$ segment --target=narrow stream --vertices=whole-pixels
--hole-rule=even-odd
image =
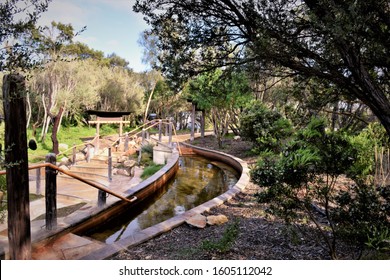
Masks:
[[[182,213],[216,197],[235,185],[238,179],[239,174],[231,167],[223,163],[217,162],[213,162],[201,157],[190,157],[186,156],[179,159],[179,169],[175,177],[154,196],[150,198],[136,209],[132,209],[110,222],[85,234],[94,239],[110,244],[126,237],[130,236],[136,232],[166,220],[174,216]]]

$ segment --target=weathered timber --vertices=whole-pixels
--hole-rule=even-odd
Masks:
[[[5,126],[5,161],[6,169],[8,221],[9,258],[15,260],[25,260],[31,258],[31,236],[29,202],[28,154],[27,152],[26,113],[26,99],[25,80],[23,76],[16,74],[4,75],[3,82],[3,99]]]
[[[53,169],[48,165],[45,169],[46,182],[45,189],[45,199],[46,211],[45,215],[46,225],[46,229],[49,230],[55,229],[57,226],[57,203],[56,199],[57,195],[57,171]],[[56,163],[56,155],[53,153],[49,153],[46,157],[46,162],[55,165]]]

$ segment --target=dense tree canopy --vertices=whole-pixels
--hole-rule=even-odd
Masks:
[[[390,136],[389,68],[390,64],[390,6],[387,0],[344,1],[323,0],[319,1],[309,0],[278,0],[274,1],[264,0],[260,1],[246,0],[241,1],[227,0],[137,0],[133,9],[144,14],[152,29],[149,33],[159,37],[157,45],[160,50],[160,67],[166,76],[176,80],[209,68],[227,65],[246,65],[254,71],[259,71],[273,69],[277,66],[287,70],[289,75],[301,75],[307,78],[315,78],[326,86],[336,86],[344,90],[352,98],[358,99],[367,105],[382,123]]]

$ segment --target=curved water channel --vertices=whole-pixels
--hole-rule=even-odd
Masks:
[[[110,244],[132,235],[136,232],[164,221],[172,217],[183,213],[223,193],[235,185],[238,179],[239,175],[232,167],[220,162],[214,162],[199,156],[185,156],[179,158],[179,169],[175,177],[168,183],[157,193],[152,197],[148,198],[143,204],[122,214],[115,219],[105,224],[98,228],[95,228],[84,234],[94,239]]]

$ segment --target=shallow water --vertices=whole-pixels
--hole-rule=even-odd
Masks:
[[[154,196],[135,209],[131,210],[105,225],[86,234],[93,238],[109,244],[130,236],[136,232],[171,218],[197,206],[223,193],[230,188],[234,186],[237,181],[238,175],[236,171],[228,165],[218,162],[210,162],[209,160],[199,157],[190,157],[186,156],[179,159],[179,169],[175,177]]]

